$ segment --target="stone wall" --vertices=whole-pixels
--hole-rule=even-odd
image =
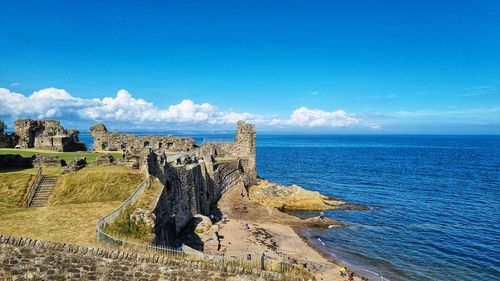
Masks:
[[[104,124],[96,124],[90,128],[94,143],[94,151],[115,151],[129,149],[140,149],[145,148],[160,149],[168,151],[189,151],[196,147],[195,141],[190,138],[184,138],[172,136],[141,136],[130,134],[125,134],[117,132],[109,132]]]
[[[5,169],[26,168],[32,168],[33,166],[32,162],[32,158],[23,158],[22,156],[15,154],[17,155],[11,154],[8,154],[4,155],[0,155],[0,169]]]
[[[14,122],[15,135],[17,139],[17,143],[20,148],[33,148],[52,149],[60,151],[82,151],[86,150],[85,144],[79,141],[78,136],[79,132],[76,130],[70,130],[69,132],[63,128],[58,120],[43,120],[23,119],[19,119]]]
[[[217,263],[207,263],[184,260],[178,260],[163,256],[122,252],[105,249],[92,248],[81,246],[0,235],[0,279],[25,280],[55,280],[56,278],[66,280],[157,280],[161,279],[174,280],[278,280],[283,277],[276,273],[230,266]]]
[[[40,154],[36,154],[31,158],[33,167],[37,168],[40,167],[60,167],[65,166],[68,164],[64,161],[66,160],[61,159],[57,156],[44,156]]]
[[[155,238],[153,243],[163,245],[171,245],[175,244],[177,235],[182,228],[197,214],[210,215],[211,207],[215,206],[223,193],[235,186],[242,183],[242,179],[238,165],[238,161],[231,161],[223,163],[218,163],[213,167],[211,162],[188,155],[181,161],[167,161],[162,154],[156,154],[152,149],[147,156],[147,162],[140,165],[145,168],[147,173],[154,176],[159,179],[164,186],[163,190],[157,201],[156,207],[152,210],[156,217],[155,228]],[[191,160],[186,162],[186,158]]]
[[[15,138],[13,134],[12,135],[7,133],[5,130],[6,130],[6,126],[3,120],[0,120],[0,148],[11,148],[15,146]]]
[[[218,157],[232,157],[239,160],[244,175],[248,177],[250,184],[255,184],[257,176],[256,167],[256,130],[254,124],[245,123],[244,121],[238,121],[236,136],[234,142],[228,143],[223,143],[205,142],[200,148],[200,154],[205,160],[214,162],[213,160]]]

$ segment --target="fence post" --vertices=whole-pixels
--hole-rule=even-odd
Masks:
[[[265,256],[264,252],[263,252],[260,259],[260,268],[261,270],[265,270]]]

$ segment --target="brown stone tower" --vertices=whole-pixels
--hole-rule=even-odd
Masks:
[[[242,164],[246,174],[250,177],[251,181],[254,182],[257,176],[256,167],[256,130],[254,124],[247,123],[243,121],[237,121],[237,129],[235,141],[234,145],[234,149],[239,158],[243,160]]]

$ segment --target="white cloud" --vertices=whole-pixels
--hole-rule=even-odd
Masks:
[[[289,119],[270,119],[270,117],[243,112],[235,112],[228,110],[222,110],[209,103],[196,103],[191,100],[184,100],[179,103],[170,105],[164,108],[158,108],[154,103],[138,98],[133,97],[129,92],[123,89],[118,91],[115,97],[87,99],[80,98],[73,96],[64,89],[50,88],[39,90],[28,96],[0,87],[0,118],[54,118],[75,121],[107,122],[143,124],[147,127],[149,123],[160,124],[187,124],[214,125],[233,124],[240,120],[244,120],[266,126],[301,127],[342,127],[360,123],[361,119],[342,110],[338,110],[331,112],[303,107],[299,108],[292,113]]]
[[[361,120],[349,114],[343,110],[338,110],[331,112],[324,111],[319,109],[309,109],[306,107],[302,107],[295,110],[291,115],[289,119],[274,119],[268,124],[272,126],[275,125],[289,126],[306,127],[343,127],[359,123]]]
[[[101,99],[85,99],[74,97],[63,89],[49,88],[37,91],[28,97],[4,88],[0,88],[0,116],[46,118],[77,118],[81,120],[101,121],[132,122],[195,123],[222,124],[230,124],[235,123],[239,120],[259,120],[258,116],[247,113],[242,113],[219,111],[217,107],[208,103],[197,104],[190,100],[184,100],[177,104],[171,105],[164,109],[157,108],[154,104],[143,99],[134,98],[128,91],[122,89],[118,91],[115,97],[105,97]]]
[[[63,113],[68,117],[74,114],[76,109],[86,106],[90,106],[95,105],[96,101],[77,98],[73,97],[63,89],[49,88],[34,92],[33,94],[27,97],[19,93],[13,92],[4,88],[0,88],[0,115],[5,116],[11,116],[15,117],[20,116],[26,116],[40,118],[48,118],[61,117]]]

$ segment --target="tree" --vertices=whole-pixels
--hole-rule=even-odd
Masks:
[[[0,120],[0,132],[4,132],[7,128],[7,127],[4,121],[2,120]]]

